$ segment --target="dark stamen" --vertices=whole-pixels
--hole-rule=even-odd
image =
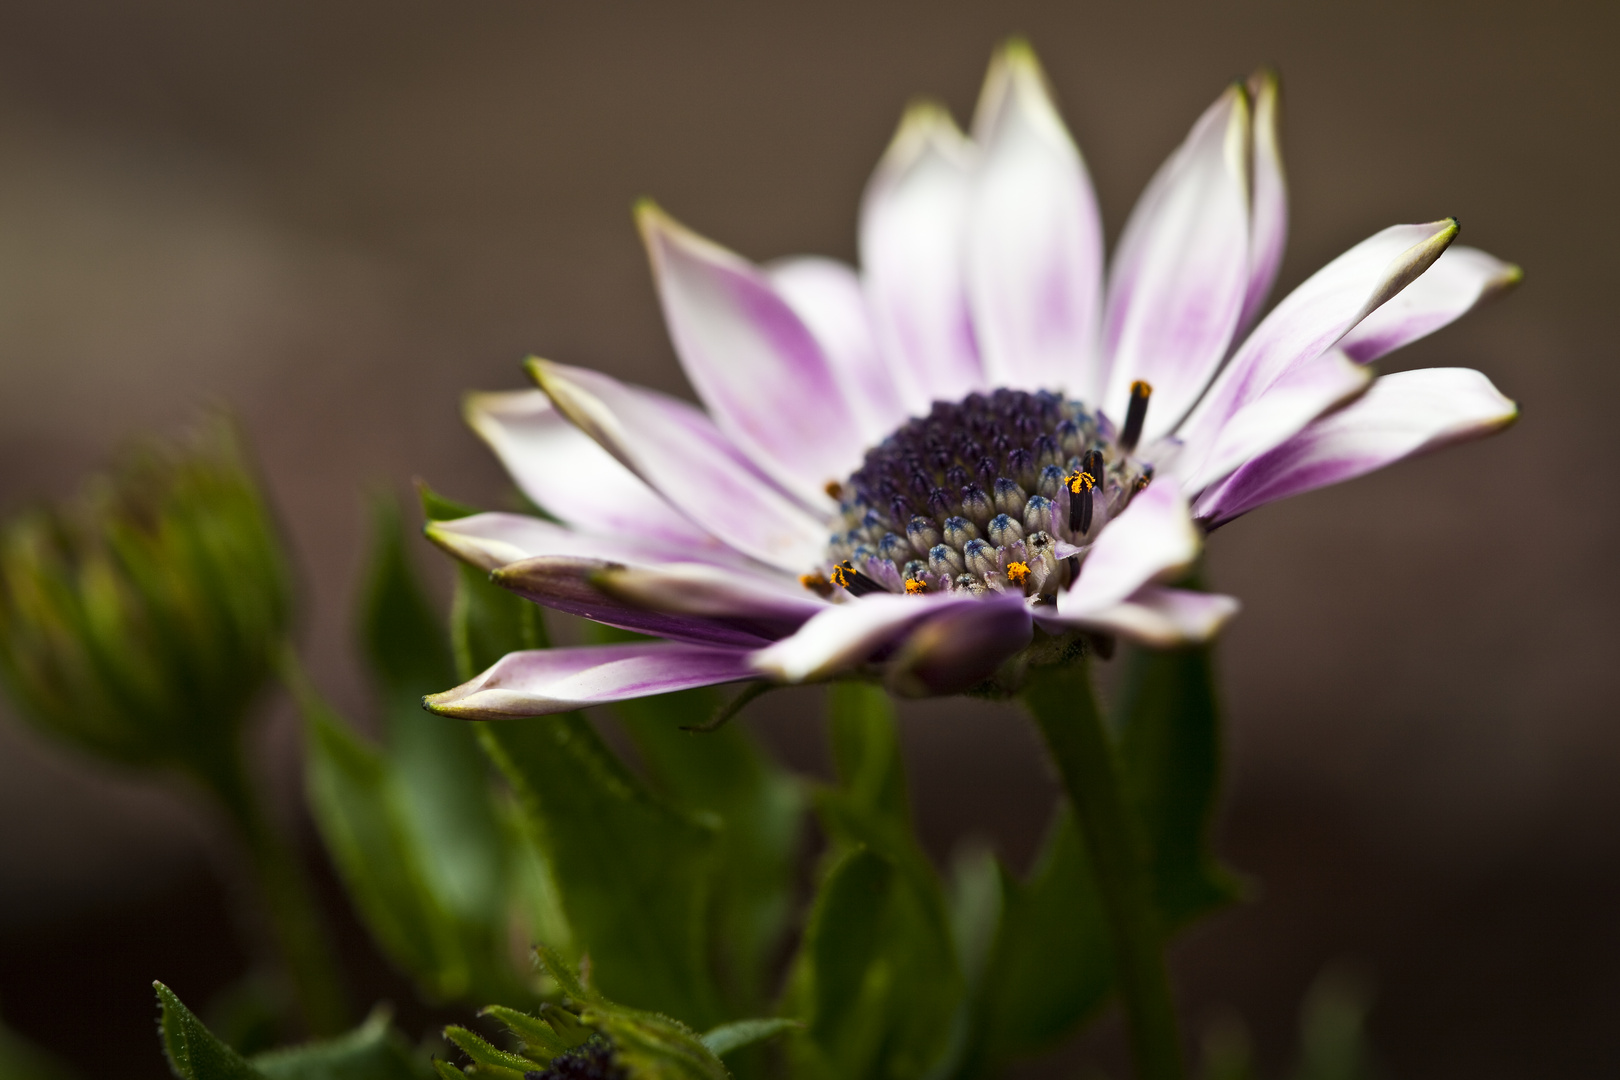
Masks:
[[[1118,440],[1119,446],[1128,452],[1134,449],[1141,437],[1149,398],[1152,392],[1151,386],[1146,382],[1139,380],[1132,383],[1130,400],[1123,429]]]
[[[1082,484],[1078,493],[1071,491],[1069,503],[1069,527],[1071,531],[1083,536],[1089,533],[1093,516],[1093,487],[1089,484]]]
[[[875,581],[863,573],[854,569],[850,560],[845,560],[833,568],[831,575],[834,583],[848,591],[852,596],[859,597],[878,592],[888,591]]]

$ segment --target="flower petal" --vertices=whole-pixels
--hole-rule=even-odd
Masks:
[[[861,261],[876,334],[901,398],[910,414],[923,415],[935,399],[956,400],[981,387],[983,375],[964,279],[963,238],[974,151],[942,106],[921,102],[909,108],[864,194],[860,226]]]
[[[1022,603],[996,602],[954,607],[916,625],[886,666],[885,679],[890,688],[903,696],[916,697],[962,693],[989,679],[1003,663],[1028,645],[1033,637],[1033,623],[1029,609]]]
[[[1408,287],[1362,321],[1343,338],[1339,345],[1353,360],[1365,364],[1442,328],[1485,300],[1513,288],[1522,280],[1523,270],[1482,251],[1458,245],[1447,249],[1433,265]]]
[[[633,631],[682,641],[750,648],[759,647],[793,632],[807,617],[803,615],[742,614],[726,617],[672,613],[627,602],[598,588],[596,580],[624,567],[601,559],[560,556],[547,556],[511,563],[492,572],[492,581],[542,606]]]
[[[1288,197],[1280,143],[1280,83],[1276,72],[1269,68],[1256,72],[1247,82],[1253,113],[1251,168],[1249,275],[1243,308],[1236,333],[1241,333],[1250,326],[1267,299],[1281,264],[1287,239]]]
[[[979,100],[973,135],[985,154],[976,173],[967,223],[967,275],[974,320],[987,377],[991,385],[1029,390],[1062,388],[1086,400],[1097,400],[1095,351],[1102,278],[1102,232],[1095,194],[1081,154],[1060,118],[1036,58],[1026,42],[1012,42],[995,55]]]
[[[819,257],[796,257],[771,263],[764,269],[777,292],[795,311],[818,340],[856,418],[865,446],[874,445],[903,422],[907,415],[887,365],[882,360],[861,282],[855,271],[843,262]]]
[[[1165,648],[1208,640],[1239,610],[1238,601],[1229,596],[1147,585],[1127,600],[1080,618],[1046,615],[1036,616],[1043,624],[1056,627],[1073,627],[1117,634],[1154,648]]]
[[[551,555],[583,557],[646,564],[693,561],[710,562],[725,566],[747,565],[736,552],[710,540],[701,549],[633,534],[617,535],[585,533],[529,515],[493,512],[452,520],[432,522],[424,529],[429,539],[455,557],[488,571],[532,557]]]
[[[671,613],[710,617],[750,617],[797,626],[828,607],[829,603],[794,581],[785,578],[774,581],[752,574],[691,563],[650,566],[609,565],[592,576],[591,584],[605,595],[637,607]]]
[[[641,388],[626,385],[599,373],[535,359],[530,361],[529,371],[562,413],[690,519],[737,550],[768,563],[796,571],[813,564],[820,555],[825,531],[822,523],[755,471],[705,414],[687,403]]]
[[[1352,362],[1336,347],[1320,356],[1289,370],[1257,398],[1241,408],[1220,429],[1213,444],[1201,458],[1186,460],[1183,487],[1190,492],[1201,492],[1256,457],[1286,441],[1324,413],[1363,394],[1374,377],[1370,369]]]
[[[1221,425],[1295,365],[1316,359],[1354,326],[1413,281],[1439,257],[1458,232],[1455,219],[1424,224],[1392,226],[1359,243],[1316,272],[1279,303],[1240,346],[1178,433],[1192,446],[1210,446]]]
[[[1502,395],[1481,372],[1458,368],[1431,368],[1395,373],[1378,378],[1363,396],[1342,409],[1321,418],[1291,439],[1243,467],[1199,503],[1199,516],[1217,525],[1268,502],[1347,480],[1413,455],[1497,431],[1516,420],[1517,405]]]
[[[715,540],[673,509],[668,503],[558,412],[544,393],[534,390],[467,394],[462,409],[467,423],[490,446],[521,491],[546,512],[582,530],[596,533],[658,537],[691,547],[718,546]]]
[[[800,682],[823,678],[865,663],[881,650],[905,635],[915,624],[960,606],[978,606],[1013,603],[1022,608],[1024,599],[1014,596],[981,597],[970,595],[932,594],[917,596],[874,594],[834,606],[808,621],[795,634],[764,649],[755,655],[756,669],[783,682]]]
[[[1233,85],[1196,122],[1184,143],[1170,156],[1146,188],[1124,228],[1110,271],[1103,336],[1109,376],[1102,407],[1112,418],[1124,417],[1133,381],[1147,381],[1155,390],[1144,433],[1148,440],[1172,430],[1196,400],[1227,353],[1244,301],[1249,273],[1249,235],[1248,184],[1250,119],[1245,89]]]
[[[1146,584],[1186,569],[1196,559],[1202,542],[1192,518],[1184,495],[1174,481],[1167,479],[1153,483],[1134,497],[1124,511],[1103,529],[1081,566],[1079,578],[1069,590],[1058,593],[1057,614],[1064,618],[1084,618],[1123,602]]]
[[[680,225],[648,201],[636,211],[671,335],[685,371],[713,419],[737,447],[811,506],[830,511],[834,505],[823,489],[828,482],[841,479],[859,464],[864,444],[858,423],[819,341],[757,266]]]
[[[507,654],[491,668],[461,686],[423,699],[426,707],[437,714],[465,719],[494,720],[542,715],[691,688],[757,678],[749,663],[748,651],[661,642],[640,642],[616,645],[523,651]]]

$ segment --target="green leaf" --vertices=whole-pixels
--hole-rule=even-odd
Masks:
[[[1214,681],[1212,646],[1163,651],[1131,649],[1114,716],[1127,793],[1139,816],[1153,874],[1155,895],[1162,925],[1169,932],[1240,897],[1242,891],[1234,876],[1219,865],[1211,848],[1211,832],[1220,776],[1220,712]]]
[[[169,988],[160,982],[154,982],[161,1009],[160,1030],[165,1051],[175,1075],[183,1080],[264,1080],[264,1076],[239,1054],[215,1037]]]
[[[841,788],[861,807],[909,829],[911,819],[904,768],[892,704],[886,692],[878,687],[856,682],[841,682],[829,687],[830,732],[833,759]]]
[[[1087,853],[1067,805],[1060,806],[1029,881],[1022,882],[1000,868],[1000,919],[975,996],[971,1033],[954,1075],[965,1077],[994,1075],[1009,1061],[1050,1048],[1101,1007],[1111,990],[1112,976],[1107,924]]]
[[[520,1080],[536,1063],[523,1056],[503,1051],[491,1044],[481,1036],[463,1027],[451,1025],[444,1029],[444,1036],[473,1061],[479,1074],[487,1072],[504,1080]]]
[[[724,1057],[733,1052],[769,1039],[786,1031],[802,1027],[802,1022],[788,1018],[758,1018],[731,1022],[712,1029],[701,1036],[701,1042],[717,1057]]]
[[[389,756],[399,783],[410,795],[400,806],[421,848],[431,856],[423,863],[437,895],[460,920],[504,930],[503,839],[490,795],[488,767],[467,724],[427,712],[421,705],[422,696],[456,685],[455,670],[442,622],[423,596],[409,562],[397,509],[389,500],[376,505],[371,572],[360,610],[366,654],[381,696],[387,723]]]
[[[720,823],[712,895],[713,943],[730,1013],[747,1013],[764,1007],[769,989],[770,964],[792,910],[795,864],[804,813],[803,788],[790,774],[772,764],[743,727],[735,724],[702,735],[681,729],[707,721],[723,699],[720,691],[701,689],[617,703],[611,710],[634,742],[655,790],[683,812],[711,817]],[[632,636],[606,627],[593,628],[593,638],[605,642]]]
[[[718,995],[707,969],[706,911],[717,839],[715,826],[681,812],[653,796],[613,755],[580,714],[563,715],[476,725],[485,746],[513,788],[554,877],[578,948],[590,956],[594,979],[605,993],[637,1007],[658,1010],[706,1027],[719,1019]]]
[[[378,1007],[361,1026],[346,1034],[333,1039],[260,1054],[252,1058],[252,1065],[268,1080],[422,1080],[432,1074],[425,1063],[413,1053],[398,1033],[391,1028],[389,1011]]]
[[[862,1077],[922,1077],[947,1049],[953,1016],[962,996],[962,982],[950,938],[938,915],[939,898],[920,891],[913,877],[877,851],[855,846],[833,866],[817,896],[795,975],[795,997],[809,1017],[806,1037],[796,1041],[797,1063],[806,1076],[851,1080]]]

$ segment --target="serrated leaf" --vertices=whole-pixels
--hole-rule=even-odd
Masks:
[[[264,1076],[239,1054],[214,1036],[168,987],[160,982],[154,984],[160,1006],[160,1031],[165,1052],[175,1075],[183,1080],[264,1080]]]
[[[554,877],[577,948],[590,955],[594,983],[614,999],[708,1027],[719,1018],[718,994],[706,967],[708,951],[704,922],[717,838],[715,828],[677,810],[652,795],[611,752],[579,713],[476,725],[485,746],[513,788]]]
[[[758,1018],[731,1022],[712,1029],[701,1036],[700,1041],[717,1057],[723,1058],[734,1051],[762,1042],[786,1031],[802,1027],[802,1022],[788,1018]]]
[[[452,1025],[443,1029],[444,1036],[474,1062],[479,1073],[488,1072],[495,1076],[505,1078],[514,1077],[518,1080],[536,1064],[523,1056],[506,1052],[496,1047],[476,1033],[463,1027]]]
[[[720,824],[713,887],[712,939],[729,1010],[734,1014],[760,1010],[766,1002],[770,963],[791,912],[795,865],[804,809],[802,786],[789,773],[772,764],[749,733],[737,723],[702,735],[682,729],[707,722],[723,699],[719,691],[703,689],[626,701],[611,709],[635,744],[653,787],[675,806],[689,813],[713,816]],[[606,643],[634,637],[612,628],[592,626],[592,638]]]
[[[544,1020],[504,1006],[488,1006],[481,1011],[480,1015],[495,1019],[522,1042],[524,1056],[542,1062],[570,1048],[570,1044],[561,1038],[555,1030]]]
[[[359,1027],[341,1036],[245,1058],[212,1034],[168,987],[154,982],[161,1009],[160,1028],[166,1054],[176,1075],[183,1080],[421,1080],[430,1074],[424,1062],[415,1057],[398,1034],[390,1028],[388,1012],[378,1009]]]
[[[1242,892],[1234,876],[1219,865],[1211,846],[1211,828],[1217,800],[1221,759],[1219,706],[1214,681],[1212,646],[1165,650],[1133,649],[1127,661],[1125,677],[1114,714],[1126,790],[1138,814],[1150,862],[1161,922],[1168,932],[1235,900]]]

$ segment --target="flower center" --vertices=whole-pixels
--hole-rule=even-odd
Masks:
[[[829,593],[834,585],[857,597],[875,592],[914,593],[964,590],[972,593],[1015,592],[1049,600],[1077,573],[1079,558],[1104,524],[1152,479],[1153,467],[1132,458],[1151,388],[1135,384],[1124,430],[1117,434],[1109,420],[1060,394],[999,389],[988,394],[974,393],[957,403],[936,402],[927,416],[909,421],[868,452],[862,466],[845,481],[827,487],[841,507],[827,549],[825,574],[805,575],[805,586]]]

